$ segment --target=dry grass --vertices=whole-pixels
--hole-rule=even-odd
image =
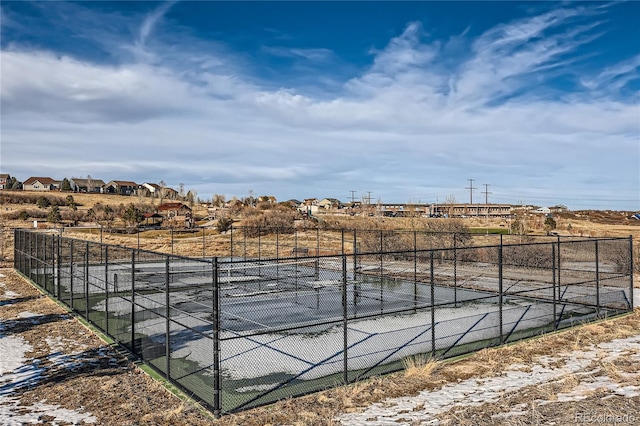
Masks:
[[[355,411],[389,398],[414,395],[421,391],[438,389],[445,385],[473,377],[487,377],[501,374],[506,364],[531,364],[540,356],[582,349],[596,343],[636,335],[640,327],[640,310],[630,315],[580,327],[499,348],[486,349],[460,360],[444,362],[424,357],[411,357],[405,361],[405,371],[384,377],[376,377],[359,383],[280,402],[213,421],[192,403],[181,401],[115,351],[109,354],[118,359],[119,366],[107,365],[99,370],[72,375],[59,383],[50,383],[20,393],[25,404],[44,399],[70,409],[82,407],[98,416],[100,425],[205,425],[334,425],[337,414]],[[469,425],[482,424],[543,424],[542,419],[553,419],[556,424],[573,424],[576,410],[586,412],[595,408],[617,412],[640,412],[639,399],[603,399],[597,393],[578,403],[557,403],[539,406],[537,400],[554,401],[557,393],[571,391],[579,381],[574,375],[568,375],[558,383],[528,389],[516,397],[506,397],[498,404],[449,412],[440,417],[443,424]],[[4,320],[15,319],[20,312],[28,311],[50,316],[55,320],[18,332],[34,346],[29,356],[39,357],[51,352],[43,337],[64,337],[66,352],[87,351],[106,346],[103,342],[22,279],[12,269],[1,269],[8,289],[19,293],[24,300],[3,306],[0,315]],[[634,235],[636,253],[640,253],[640,227],[631,225],[606,225],[573,218],[571,222],[574,233],[620,236]],[[0,217],[6,231],[0,235],[0,244],[4,244],[5,261],[1,266],[10,267],[12,259],[13,227],[32,227],[29,221],[9,221]],[[602,362],[598,370],[612,378],[621,379],[625,372],[637,372],[637,364],[623,357],[615,362]],[[170,252],[171,248],[159,233],[141,234],[141,248]],[[498,420],[492,419],[489,414],[502,412],[518,404],[524,404],[529,415]],[[182,254],[201,252],[202,248],[197,236],[180,236]],[[120,235],[103,235],[104,242],[135,246],[138,236]],[[228,250],[228,237],[210,232],[206,236],[214,250]],[[97,202],[105,203],[104,196],[92,194],[74,194],[74,198],[86,208]],[[321,232],[321,245],[326,246],[340,242],[340,235]],[[308,235],[300,237],[299,246],[314,244],[316,231],[308,231]],[[135,197],[108,196],[116,204],[131,202]],[[87,234],[69,234],[99,242],[98,232]],[[405,220],[400,223],[406,230],[419,225],[418,220]],[[566,220],[558,217],[559,227],[566,227]],[[347,218],[343,223],[347,226],[357,223]],[[268,236],[266,242],[275,242],[275,237]],[[636,287],[640,287],[640,277],[636,277]],[[395,219],[384,218],[384,223]]]

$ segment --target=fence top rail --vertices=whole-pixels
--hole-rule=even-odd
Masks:
[[[199,262],[211,264],[215,261],[221,264],[231,264],[270,261],[301,261],[315,259],[324,259],[339,258],[343,256],[402,255],[422,255],[430,253],[436,253],[454,251],[506,248],[530,246],[540,246],[556,244],[575,244],[598,241],[629,241],[631,237],[574,237],[569,240],[565,240],[559,236],[552,241],[538,241],[522,243],[508,243],[474,246],[444,247],[383,251],[359,251],[355,253],[321,254],[314,255],[253,258],[231,258],[224,256],[202,257],[191,257],[123,246],[115,244],[97,242],[59,235],[60,239],[71,241],[75,241],[88,244],[122,249],[139,254],[145,254],[175,261],[182,261]],[[15,233],[21,232],[34,234],[38,233],[43,234],[42,230],[26,228],[14,228]],[[451,235],[460,233],[445,232],[441,234]],[[50,232],[46,234],[56,235]]]

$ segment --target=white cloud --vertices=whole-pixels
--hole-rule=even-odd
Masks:
[[[171,6],[166,3],[144,20],[137,40],[154,59],[106,65],[48,51],[21,48],[16,45],[2,49],[2,169],[25,180],[29,175],[80,176],[89,174],[102,179],[164,180],[172,186],[182,182],[207,197],[215,192],[241,196],[251,189],[283,199],[332,196],[346,200],[352,188],[389,202],[419,199],[429,202],[453,193],[461,200],[466,199],[464,187],[469,176],[490,184],[496,201],[517,202],[520,195],[556,198],[558,203],[570,192],[590,194],[591,203],[617,192],[624,208],[639,204],[637,189],[639,165],[637,140],[640,129],[638,104],[618,99],[615,93],[604,90],[609,85],[623,86],[637,76],[638,57],[607,67],[594,76],[582,76],[583,84],[597,96],[591,99],[584,93],[552,98],[522,94],[542,83],[554,68],[568,67],[577,50],[588,43],[603,24],[575,25],[588,11],[578,8],[564,9],[498,26],[469,41],[467,31],[453,42],[431,40],[416,21],[374,54],[371,64],[358,76],[343,83],[341,91],[321,96],[284,85],[273,89],[239,56],[226,47],[181,34],[168,43],[155,25]],[[322,60],[333,54],[327,48],[274,50],[270,53]],[[599,184],[589,179],[604,174]]]

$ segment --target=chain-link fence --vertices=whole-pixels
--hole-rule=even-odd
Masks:
[[[497,236],[496,244],[472,247],[461,237],[453,234],[436,238],[416,233],[345,232],[354,244],[336,255],[304,252],[296,241],[277,238],[278,254],[273,257],[234,253],[230,257],[190,258],[68,238],[58,234],[16,230],[14,256],[16,269],[135,354],[175,384],[203,402],[217,414],[233,412],[402,369],[406,358],[424,354],[436,358],[447,358],[633,310],[631,238],[561,239],[515,244]]]

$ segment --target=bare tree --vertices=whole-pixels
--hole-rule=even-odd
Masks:
[[[446,207],[448,217],[453,217],[454,209],[454,205],[458,203],[457,202],[456,198],[452,193],[445,198],[443,205],[444,204]]]
[[[197,193],[196,190],[192,190],[194,189],[188,191],[185,197],[185,199],[189,204],[189,206],[192,210],[195,203],[197,197]]]
[[[212,206],[215,207],[224,207],[226,199],[225,195],[219,194],[214,194],[212,198]]]
[[[166,187],[166,183],[162,180],[161,179],[158,185],[160,187],[159,189],[159,193],[160,203],[162,204],[163,201],[166,195],[165,192]]]

